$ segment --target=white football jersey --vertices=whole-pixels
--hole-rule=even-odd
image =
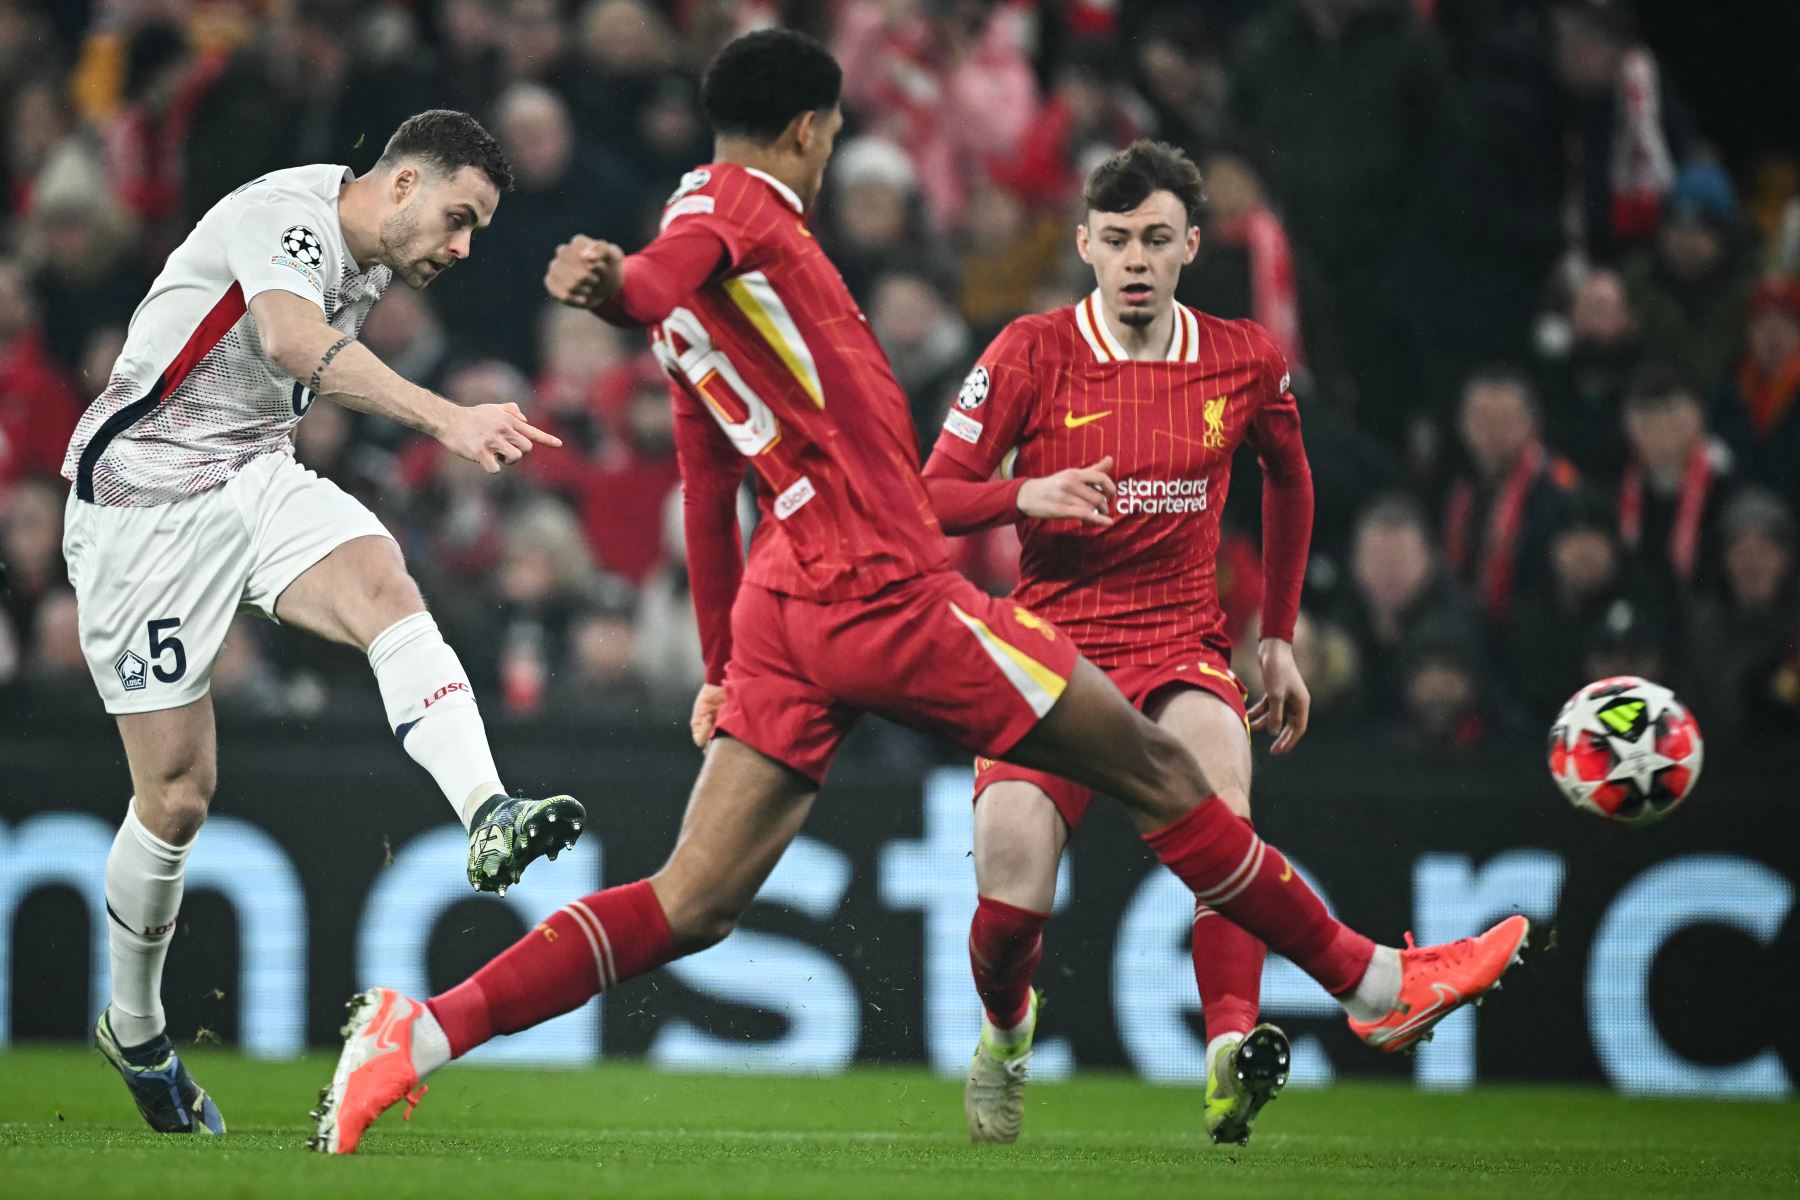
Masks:
[[[353,174],[341,165],[315,165],[276,171],[243,186],[214,205],[173,253],[131,319],[124,347],[104,391],[88,406],[73,435],[61,470],[81,500],[112,506],[148,506],[168,503],[222,484],[253,459],[271,453],[293,454],[292,430],[315,397],[266,356],[247,303],[263,291],[282,289],[315,303],[332,326],[353,338],[392,276],[384,265],[364,270],[352,260],[338,222],[339,187]]]

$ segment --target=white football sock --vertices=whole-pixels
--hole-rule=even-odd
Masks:
[[[160,999],[161,978],[183,891],[184,864],[193,843],[176,847],[155,836],[138,820],[134,798],[109,853],[104,872],[104,893],[109,912],[108,931],[111,972],[110,1022],[121,1047],[138,1046],[164,1032],[165,1016]]]
[[[367,653],[380,689],[389,724],[406,752],[429,772],[468,829],[476,810],[491,796],[505,794],[488,744],[484,725],[464,668],[453,650],[445,643],[431,614],[421,611],[396,622],[373,639]]]
[[[1239,1043],[1244,1040],[1245,1034],[1232,1032],[1220,1035],[1208,1041],[1205,1050],[1205,1062],[1207,1073],[1210,1078],[1222,1047]]]
[[[448,1063],[452,1056],[447,1036],[427,1006],[419,1018],[412,1024],[411,1061],[418,1077],[422,1079],[431,1072]]]
[[[1017,1025],[1010,1028],[1003,1028],[996,1025],[983,1013],[984,1034],[989,1044],[998,1050],[1009,1051],[1027,1043],[1031,1038],[1035,1029],[1035,1013],[1033,1008],[1028,1006],[1026,1015]]]
[[[1348,1016],[1357,1021],[1375,1021],[1389,1013],[1398,1002],[1401,984],[1401,966],[1400,953],[1396,948],[1377,945],[1372,959],[1362,978],[1352,990],[1337,997]]]

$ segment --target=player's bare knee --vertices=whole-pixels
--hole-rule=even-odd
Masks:
[[[1192,754],[1164,730],[1145,721],[1144,767],[1145,785],[1133,806],[1162,823],[1177,819],[1206,798],[1211,793],[1207,782]]]
[[[1250,818],[1250,801],[1248,789],[1234,780],[1215,785],[1216,793],[1231,812],[1246,819]]]
[[[215,783],[214,772],[207,766],[172,773],[145,788],[135,799],[139,820],[155,836],[174,845],[185,845],[197,835],[206,818]]]

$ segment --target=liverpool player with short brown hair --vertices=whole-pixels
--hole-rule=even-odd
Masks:
[[[924,477],[938,517],[950,534],[1020,521],[1023,565],[1014,600],[1057,624],[1136,706],[1194,755],[1209,783],[1237,818],[1249,821],[1250,727],[1274,728],[1279,755],[1305,734],[1310,703],[1291,648],[1314,510],[1311,480],[1283,355],[1255,322],[1219,320],[1174,301],[1179,274],[1199,248],[1200,173],[1179,149],[1143,140],[1103,162],[1089,177],[1076,247],[1095,272],[1098,287],[1074,306],[1015,320],[984,353],[951,406]],[[1093,799],[1091,788],[1027,768],[982,757],[976,772],[975,861],[980,898],[970,936],[971,962],[987,1016],[964,1096],[971,1135],[978,1140],[1012,1141],[1017,1135],[1036,1013],[1032,975],[1039,961],[1062,849]],[[1205,1121],[1215,1141],[1245,1142],[1257,1112],[1285,1083],[1290,1046],[1279,1028],[1255,1025],[1266,945],[1197,898],[1192,953],[1207,1032]],[[1245,439],[1257,448],[1263,468],[1265,596],[1259,651],[1267,695],[1247,716],[1244,687],[1233,673],[1214,569],[1233,455]]]
[[[1334,920],[1314,893],[1222,803],[1182,745],[1133,709],[1061,633],[1019,605],[989,598],[953,572],[921,478],[907,401],[856,304],[805,225],[842,119],[836,103],[842,75],[829,54],[809,38],[774,28],[731,42],[707,71],[701,98],[717,137],[715,161],[690,172],[665,208],[659,237],[628,258],[613,244],[580,237],[560,249],[545,282],[555,299],[646,328],[672,381],[688,515],[688,557],[710,681],[695,710],[696,735],[708,748],[674,852],[653,877],[575,899],[462,984],[423,1003],[379,987],[354,1000],[345,1049],[322,1100],[315,1149],[347,1154],[381,1111],[414,1094],[419,1078],[486,1041],[574,1009],[598,992],[719,941],[729,933],[802,825],[839,743],[865,711],[950,736],[973,750],[1071,777],[1121,798],[1158,856],[1185,884],[1291,958],[1343,1002],[1370,1043],[1398,1047],[1495,983],[1525,937],[1522,917],[1477,938],[1419,953],[1382,947]],[[757,475],[761,516],[746,563],[736,542],[733,498],[747,462]]]

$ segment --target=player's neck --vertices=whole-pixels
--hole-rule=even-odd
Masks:
[[[1123,323],[1107,305],[1100,305],[1102,318],[1119,345],[1130,359],[1136,361],[1158,361],[1167,357],[1175,329],[1175,304],[1171,301],[1150,323],[1141,325]]]
[[[341,185],[338,206],[338,219],[347,249],[359,267],[365,269],[373,265],[379,252],[380,223],[373,210],[375,200],[373,176],[366,174]]]
[[[750,139],[722,137],[715,142],[714,161],[730,163],[760,172],[779,181],[797,196],[804,197],[804,166],[797,166],[792,155],[785,154],[777,147],[765,147]]]

